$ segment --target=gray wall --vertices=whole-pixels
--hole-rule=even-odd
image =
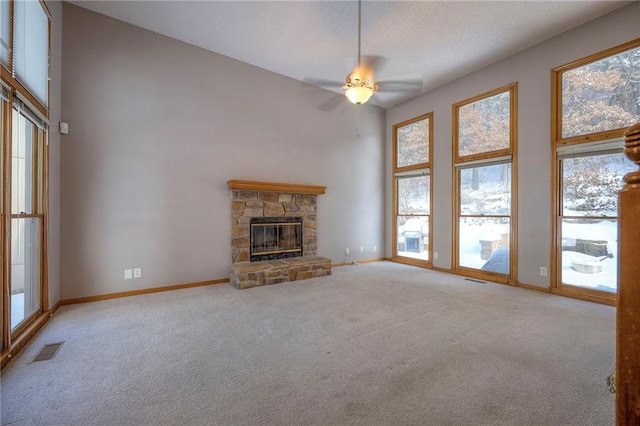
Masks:
[[[434,110],[434,250],[440,254],[435,267],[451,268],[451,104],[515,81],[519,82],[519,155],[518,280],[528,284],[549,286],[549,279],[539,276],[539,266],[550,266],[551,226],[550,69],[640,36],[640,3],[633,4],[386,111],[373,106],[342,108],[327,114],[315,108],[327,94],[301,92],[298,82],[85,10],[65,3],[49,2],[55,21],[52,34],[51,179],[50,214],[50,295],[53,302],[64,299],[227,277],[230,260],[229,193],[225,184],[229,178],[327,185],[327,194],[319,197],[319,254],[344,263],[344,248],[351,247],[351,261],[391,255],[391,125]],[[70,123],[70,134],[61,137],[55,132],[62,98],[62,119]],[[62,62],[62,90],[60,94],[59,18],[61,8],[63,13]],[[142,267],[143,278],[124,281],[124,268]]]
[[[230,194],[225,183],[230,178],[321,185],[327,186],[327,194],[318,197],[318,254],[332,259],[334,263],[345,262],[344,249],[350,246],[353,260],[378,257],[384,245],[385,207],[385,111],[372,105],[356,108],[345,106],[329,113],[316,109],[328,92],[303,92],[296,81],[64,3],[62,53],[63,60],[62,118],[70,124],[69,134],[61,137],[61,242],[60,263],[61,299],[65,299],[228,277],[230,262]],[[143,278],[124,281],[123,270],[141,266]],[[360,245],[367,250],[359,254]]]
[[[51,24],[50,95],[49,103],[50,111],[49,152],[49,209],[48,250],[49,292],[49,308],[60,300],[60,282],[59,278],[60,260],[60,135],[58,131],[58,123],[61,118],[61,69],[62,59],[61,55],[62,49],[62,1],[47,1],[47,6],[51,14]]]
[[[432,216],[434,223],[433,248],[439,255],[439,259],[433,261],[434,266],[449,269],[452,265],[452,168],[452,104],[479,94],[518,81],[518,89],[518,281],[539,286],[550,286],[549,277],[539,276],[539,266],[549,266],[551,245],[551,174],[550,107],[551,103],[550,70],[556,67],[640,37],[640,3],[634,3],[607,15],[434,90],[387,111],[387,178],[386,191],[391,201],[392,125],[428,112],[434,111],[433,209]],[[391,256],[391,227],[386,228],[387,256]],[[388,223],[391,224],[391,202],[386,207]]]

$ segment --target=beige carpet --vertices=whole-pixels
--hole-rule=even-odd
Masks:
[[[333,276],[240,291],[226,284],[63,307],[27,347],[1,373],[2,425],[538,425],[613,425],[615,398],[606,389],[606,376],[614,360],[615,308],[492,283],[478,284],[457,276],[386,262],[334,268]],[[54,360],[30,363],[44,344],[66,341]]]

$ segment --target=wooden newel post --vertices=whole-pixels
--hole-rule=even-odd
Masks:
[[[618,426],[629,425],[640,425],[640,169],[625,175],[625,185],[619,195],[619,219],[618,238],[619,242],[618,273],[617,340],[616,379],[616,422]],[[640,122],[625,130],[625,155],[640,167]]]

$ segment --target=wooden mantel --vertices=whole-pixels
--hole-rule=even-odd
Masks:
[[[228,180],[228,186],[229,190],[255,191],[262,192],[273,192],[297,194],[311,194],[316,195],[325,194],[326,188],[325,186],[308,185],[300,184],[281,183],[254,181],[238,180]]]

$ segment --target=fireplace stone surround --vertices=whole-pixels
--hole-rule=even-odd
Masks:
[[[317,196],[325,193],[326,187],[318,186],[234,180],[228,180],[228,186],[232,194],[231,208],[232,220],[231,238],[232,252],[232,262],[230,282],[234,287],[241,289],[264,285],[330,275],[331,271],[331,260],[317,256]],[[250,262],[250,220],[257,217],[302,217],[303,233],[303,256],[284,259]]]

